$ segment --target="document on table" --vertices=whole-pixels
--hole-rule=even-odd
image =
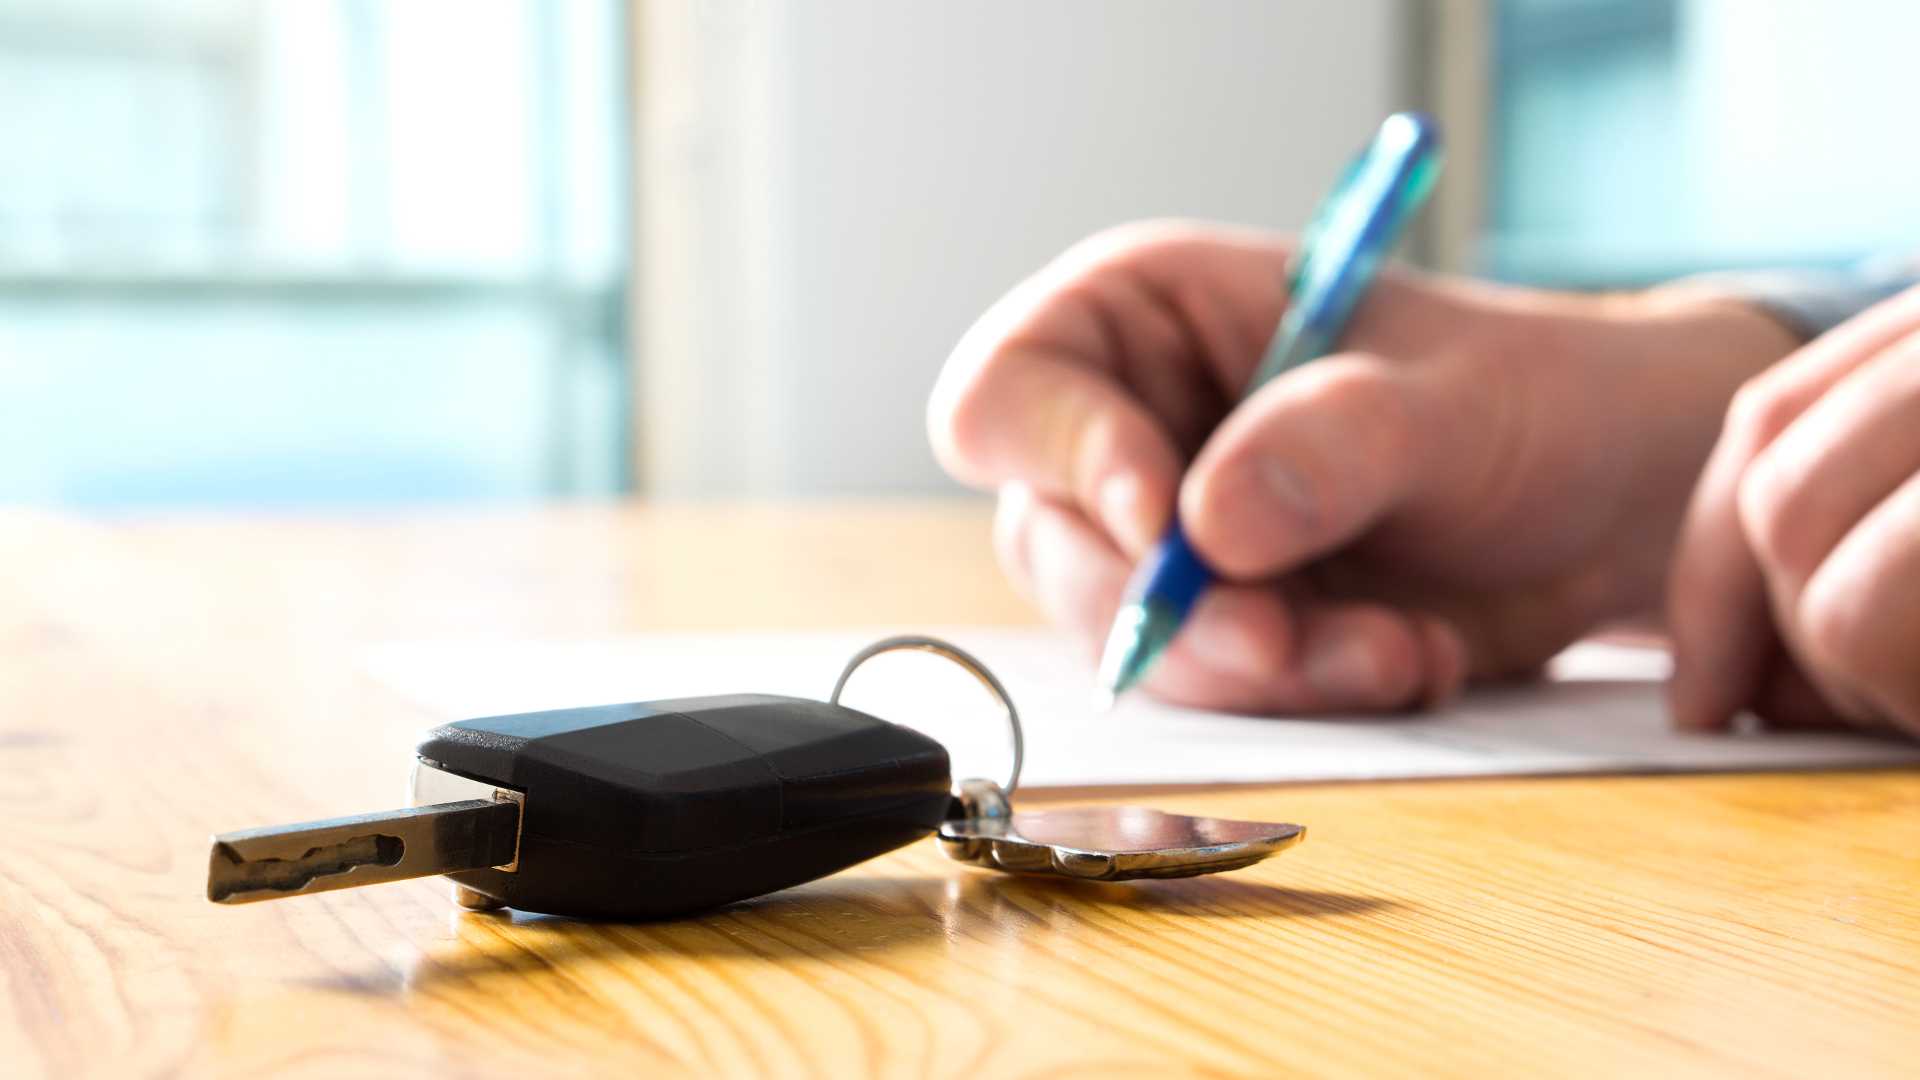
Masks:
[[[1658,650],[1579,644],[1554,660],[1547,680],[1535,684],[1475,689],[1439,711],[1397,717],[1245,717],[1173,707],[1136,694],[1106,713],[1096,707],[1090,660],[1074,645],[1047,631],[951,627],[934,632],[977,656],[1002,679],[1026,723],[1026,786],[1222,783],[1545,774],[1812,769],[1920,763],[1920,746],[1850,734],[1686,734],[1669,729],[1661,694],[1668,658]],[[849,656],[885,631],[647,635],[576,641],[407,642],[379,646],[366,659],[372,675],[444,720],[563,707],[727,693],[762,692],[825,699]],[[850,680],[844,703],[927,732],[949,746],[957,776],[1004,777],[1009,759],[1007,732],[988,694],[964,672],[929,654],[897,654],[874,659]]]

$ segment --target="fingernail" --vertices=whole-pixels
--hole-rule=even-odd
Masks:
[[[1236,527],[1265,545],[1273,543],[1274,536],[1301,532],[1313,520],[1315,509],[1311,495],[1301,473],[1287,461],[1272,457],[1256,457],[1244,466],[1245,472],[1227,487],[1233,502],[1220,508],[1237,520]]]
[[[1373,687],[1379,681],[1379,671],[1372,651],[1363,638],[1350,636],[1338,638],[1310,651],[1304,660],[1302,672],[1305,679],[1319,696],[1338,702],[1349,700]]]
[[[1099,486],[1097,494],[1098,512],[1102,523],[1125,551],[1134,554],[1144,551],[1152,542],[1147,525],[1142,521],[1141,486],[1137,477],[1127,472],[1120,472],[1107,477]]]
[[[1304,521],[1312,516],[1314,508],[1310,493],[1301,475],[1290,463],[1277,458],[1263,457],[1256,460],[1256,467],[1259,478],[1282,511],[1297,520]]]

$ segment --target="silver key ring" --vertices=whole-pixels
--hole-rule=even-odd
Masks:
[[[978,659],[951,643],[932,637],[913,635],[902,635],[883,639],[866,646],[851,658],[837,679],[829,699],[830,703],[837,704],[851,676],[865,662],[881,654],[896,651],[919,651],[935,654],[961,667],[987,688],[1001,706],[1010,731],[1013,761],[1010,776],[1003,789],[1009,797],[1016,790],[1022,770],[1024,757],[1024,740],[1022,726],[1012,699],[995,675]]]

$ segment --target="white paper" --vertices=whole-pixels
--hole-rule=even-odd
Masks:
[[[1565,773],[1766,770],[1899,764],[1920,761],[1920,747],[1843,733],[1711,735],[1676,733],[1667,724],[1661,694],[1668,659],[1659,651],[1581,644],[1554,660],[1549,682],[1474,690],[1442,710],[1406,717],[1253,718],[1176,708],[1131,695],[1109,713],[1097,710],[1089,660],[1067,642],[1045,631],[953,627],[935,633],[981,658],[1004,682],[1025,721],[1027,745],[1023,787],[1345,780]],[[720,693],[766,692],[824,699],[848,657],[885,631],[652,635],[580,641],[399,642],[376,649],[366,663],[374,676],[445,719]],[[846,703],[926,731],[950,747],[956,774],[1004,778],[1010,757],[1005,729],[985,693],[964,674],[932,656],[915,654],[876,659],[849,683]]]

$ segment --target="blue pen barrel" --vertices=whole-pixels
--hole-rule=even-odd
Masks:
[[[1247,392],[1334,349],[1350,315],[1407,222],[1432,189],[1441,162],[1438,126],[1423,114],[1401,113],[1389,117],[1316,215],[1300,256],[1288,273],[1288,303],[1247,388]],[[1176,519],[1168,533],[1136,570],[1110,632],[1099,670],[1103,684],[1116,695],[1138,681],[1170,643],[1214,574],[1195,553]]]
[[[1129,595],[1149,598],[1158,603],[1164,603],[1176,621],[1184,621],[1201,594],[1216,576],[1192,548],[1176,518],[1166,535],[1136,570],[1128,591]]]

